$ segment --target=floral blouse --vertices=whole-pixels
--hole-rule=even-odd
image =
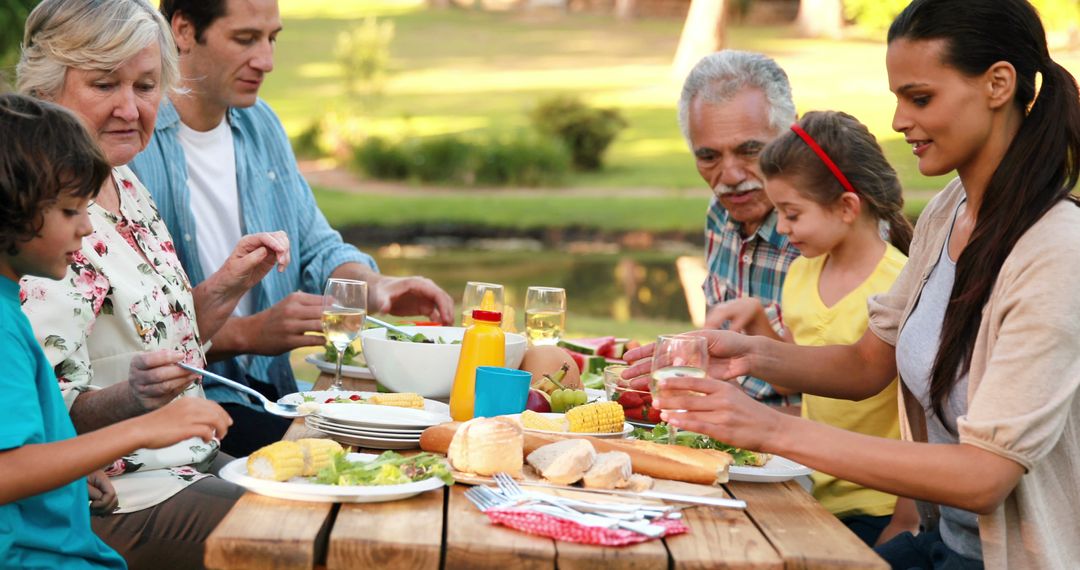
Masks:
[[[120,193],[120,218],[93,202],[88,209],[95,231],[83,240],[83,245],[63,279],[25,278],[21,281],[21,301],[38,339],[52,363],[68,408],[80,393],[127,381],[130,364],[134,354],[162,349],[181,350],[187,363],[202,367],[205,359],[195,320],[195,312],[190,283],[174,251],[172,239],[145,187],[126,166],[112,171]],[[119,513],[138,511],[159,504],[192,483],[207,476],[203,471],[216,456],[219,443],[193,438],[166,448],[154,450],[142,449],[117,460],[105,471],[111,478],[120,502]],[[193,384],[179,397],[204,397],[201,386]]]

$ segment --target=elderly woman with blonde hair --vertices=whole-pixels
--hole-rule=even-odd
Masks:
[[[179,397],[204,397],[200,383],[176,364],[205,365],[205,344],[229,317],[242,295],[275,266],[289,263],[291,245],[282,232],[246,235],[220,269],[206,281],[193,289],[175,253],[172,239],[148,192],[126,165],[151,138],[160,100],[178,81],[177,51],[165,20],[144,0],[43,0],[28,17],[17,74],[18,91],[62,105],[76,114],[100,147],[113,170],[87,211],[95,230],[71,256],[67,274],[61,281],[27,278],[21,282],[22,305],[56,373],[74,425],[79,432],[87,432],[158,408]],[[114,512],[93,519],[93,529],[134,567],[201,568],[204,540],[243,491],[211,475],[224,464],[218,443],[193,439],[162,449],[141,449],[110,464],[97,494],[115,492],[119,502]]]

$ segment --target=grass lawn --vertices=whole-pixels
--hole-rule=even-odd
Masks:
[[[347,2],[323,0],[283,0],[281,6],[285,29],[279,38],[275,72],[269,76],[262,93],[281,115],[287,129],[294,134],[328,111],[355,119],[348,122],[363,134],[424,136],[455,132],[511,131],[527,127],[526,113],[543,97],[558,93],[577,93],[597,105],[619,107],[631,123],[612,146],[604,172],[572,175],[569,186],[607,188],[701,188],[701,183],[676,125],[675,104],[681,79],[672,78],[670,64],[682,24],[677,18],[619,22],[602,15],[538,13],[492,13],[464,10],[428,11],[409,0],[368,0]],[[937,190],[947,180],[919,176],[910,149],[890,127],[894,98],[887,90],[883,41],[797,39],[789,28],[729,28],[729,47],[765,52],[777,59],[790,75],[799,110],[841,109],[856,115],[876,133],[908,190]],[[337,34],[370,14],[395,22],[396,35],[392,47],[392,71],[383,97],[374,105],[347,98],[333,54]],[[1080,54],[1056,54],[1073,72],[1080,71]]]

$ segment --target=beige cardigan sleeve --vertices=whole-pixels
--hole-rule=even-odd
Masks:
[[[1029,470],[1058,444],[1080,387],[1080,297],[1068,286],[1080,273],[1080,207],[1064,201],[1053,209],[1021,238],[1004,264],[983,314],[983,321],[976,342],[969,379],[969,414],[958,419],[959,441],[983,448],[1016,461]]]

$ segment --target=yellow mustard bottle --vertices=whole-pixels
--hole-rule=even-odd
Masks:
[[[465,421],[473,418],[474,414],[476,370],[480,366],[505,366],[505,340],[504,333],[500,326],[502,316],[500,312],[487,309],[494,308],[494,293],[488,290],[481,303],[481,308],[471,312],[474,323],[466,329],[463,338],[450,399],[450,415],[456,421]]]

